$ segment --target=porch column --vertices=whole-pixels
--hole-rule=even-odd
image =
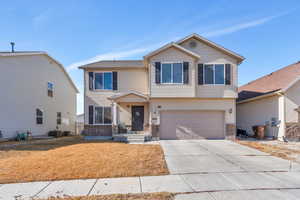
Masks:
[[[113,115],[112,113],[113,119],[113,125],[116,126],[117,126],[117,103],[115,102],[112,103],[112,107]]]

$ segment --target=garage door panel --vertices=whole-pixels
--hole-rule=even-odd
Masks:
[[[189,139],[220,138],[224,138],[224,113],[220,111],[162,111],[161,114],[160,135],[161,139]]]

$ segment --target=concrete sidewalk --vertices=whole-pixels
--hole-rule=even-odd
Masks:
[[[252,199],[259,200],[299,200],[300,198],[300,190],[290,189],[283,189],[281,190],[252,190],[230,191],[210,192],[198,193],[186,194],[176,195],[175,200],[254,200]]]
[[[241,172],[231,173],[205,173],[158,176],[138,177],[99,179],[75,180],[62,181],[42,182],[19,183],[13,184],[6,184],[0,185],[0,200],[7,200],[39,198],[45,198],[53,196],[78,196],[95,195],[118,194],[153,192],[172,192],[176,193],[187,192],[195,192],[232,191],[268,189],[276,190],[281,189],[300,189],[300,172],[259,172],[245,173]]]

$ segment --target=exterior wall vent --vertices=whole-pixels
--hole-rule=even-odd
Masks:
[[[197,42],[195,41],[191,41],[189,44],[190,49],[191,48],[195,48],[197,46]]]

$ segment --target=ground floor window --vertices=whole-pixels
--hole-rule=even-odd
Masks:
[[[57,125],[61,125],[62,119],[62,117],[61,112],[57,112]]]
[[[94,111],[95,115],[94,113],[95,124],[110,124],[112,123],[111,108],[112,107],[101,107],[97,106],[99,107],[95,107],[95,113]]]
[[[43,124],[43,111],[40,109],[36,109],[36,124]]]

